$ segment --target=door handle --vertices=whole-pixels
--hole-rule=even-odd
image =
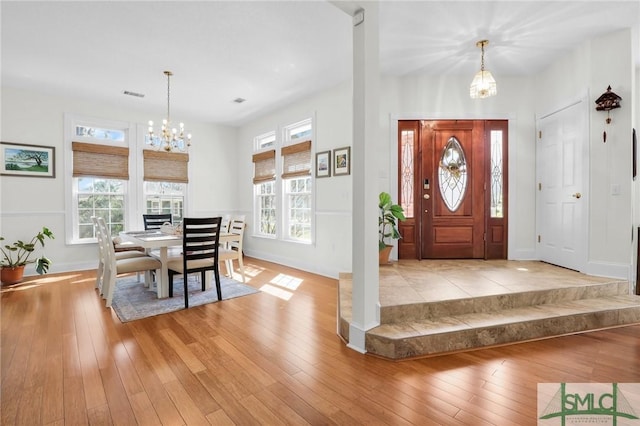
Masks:
[[[578,192],[574,194],[571,196],[577,199],[580,199],[582,195],[580,195],[582,194]]]

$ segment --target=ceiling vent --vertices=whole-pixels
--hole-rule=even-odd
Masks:
[[[145,95],[141,93],[134,92],[126,90],[125,89],[122,93],[126,95],[142,98],[146,96]]]

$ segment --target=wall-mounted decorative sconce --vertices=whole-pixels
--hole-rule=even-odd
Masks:
[[[619,108],[622,98],[613,92],[611,90],[611,86],[609,85],[606,92],[601,95],[595,102],[597,104],[596,111],[607,111],[607,117],[605,121],[608,126],[611,123],[610,112],[611,109]],[[603,142],[607,143],[606,142],[607,135],[606,130],[603,133]]]

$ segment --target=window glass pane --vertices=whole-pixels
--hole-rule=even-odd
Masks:
[[[258,217],[257,233],[266,236],[275,236],[276,234],[275,184],[274,180],[256,185]]]
[[[168,182],[144,182],[145,214],[172,214],[172,222],[176,224],[182,221],[184,210],[184,202],[186,190],[186,184],[182,183]]]
[[[312,131],[311,120],[309,119],[292,125],[285,128],[285,140],[289,141],[293,141],[305,139],[310,139]]]
[[[91,216],[103,217],[106,223],[110,228],[113,236],[117,235],[124,227],[125,208],[124,181],[107,179],[91,178],[74,178],[77,192],[77,208],[78,218],[76,231],[79,238],[95,238]]]
[[[415,135],[415,131],[401,131],[401,180],[400,203],[405,213],[405,217],[410,218],[414,217],[414,157]]]
[[[439,166],[439,187],[441,195],[448,209],[453,212],[457,210],[463,202],[467,185],[467,175],[466,158],[462,147],[456,137],[451,137],[443,149]]]
[[[491,217],[498,218],[504,217],[503,206],[503,139],[503,135],[501,130],[492,130],[490,138],[491,138],[491,212],[490,210]]]
[[[76,125],[75,136],[94,138],[92,139],[108,140],[120,142],[125,142],[125,131],[118,129],[111,129],[92,127],[80,125]]]
[[[289,179],[285,180],[286,191],[286,198],[288,209],[288,233],[287,238],[307,242],[311,241],[311,177],[303,177],[301,178]]]
[[[275,143],[275,132],[269,132],[269,133],[256,137],[256,149],[259,150],[263,148],[269,147],[274,145]]]

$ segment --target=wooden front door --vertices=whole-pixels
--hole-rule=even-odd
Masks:
[[[402,205],[409,210],[408,220],[399,224],[402,237],[399,244],[399,258],[458,258],[506,258],[506,160],[506,121],[462,120],[442,120],[416,121],[399,121],[399,156],[400,160],[399,197]],[[408,174],[408,158],[410,151],[413,157],[413,172]],[[409,136],[415,137],[415,144],[407,149]],[[409,191],[407,183],[410,178],[414,180]],[[406,202],[410,197],[413,202]]]

